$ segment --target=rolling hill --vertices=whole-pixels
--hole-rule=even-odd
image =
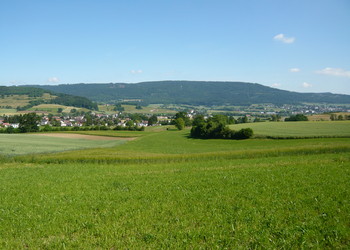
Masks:
[[[111,102],[127,100],[136,100],[146,104],[158,103],[159,104],[178,104],[201,105],[246,105],[262,103],[283,104],[297,104],[306,102],[319,103],[325,103],[350,104],[350,95],[335,94],[329,93],[301,93],[282,90],[265,86],[255,83],[233,82],[188,81],[155,81],[153,82],[144,82],[133,84],[120,83],[98,84],[86,84],[82,83],[78,84],[48,85],[36,85],[35,87],[62,93],[86,97],[94,101],[101,102]]]
[[[25,110],[30,108],[36,105],[43,104],[57,104],[77,107],[98,110],[97,104],[85,97],[72,95],[63,93],[56,93],[52,91],[40,88],[21,86],[20,87],[16,86],[8,87],[4,86],[0,86],[0,104],[13,108],[17,108],[19,110]]]

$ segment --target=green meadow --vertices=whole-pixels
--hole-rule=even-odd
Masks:
[[[151,130],[143,132],[113,131],[82,131],[88,134],[127,137],[128,133],[135,139],[120,144],[116,141],[92,141],[88,149],[70,149],[61,144],[61,149],[51,153],[37,151],[19,155],[2,151],[0,170],[0,249],[118,249],[122,248],[141,249],[167,248],[182,249],[216,248],[225,249],[336,249],[347,249],[350,243],[350,139],[345,137],[301,139],[266,139],[259,138],[239,141],[231,140],[208,140],[190,139],[188,129],[183,131]],[[0,134],[1,150],[7,145],[38,135],[22,135],[5,139]],[[43,140],[68,140],[72,139],[41,136]],[[314,136],[314,129],[310,134],[305,132],[304,137]],[[272,135],[276,132],[272,128],[266,135]],[[93,144],[103,142],[108,144],[101,145]],[[319,123],[309,122],[317,127]],[[38,145],[32,139],[33,147]]]

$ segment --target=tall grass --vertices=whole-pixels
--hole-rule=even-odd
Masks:
[[[29,154],[10,157],[0,154],[0,249],[118,249],[122,248],[145,249],[191,249],[196,248],[219,249],[344,249],[350,245],[350,140],[346,138],[337,138],[281,140],[259,139],[241,141],[223,140],[200,140],[188,138],[189,131],[175,131],[150,132],[122,145],[104,148],[95,148],[46,154]]]
[[[350,174],[349,153],[306,155],[298,156],[262,157],[254,159],[223,159],[216,161],[207,161],[183,163],[118,165],[90,164],[77,163],[48,165],[37,163],[24,164],[20,166],[16,163],[5,163],[0,168],[0,216],[1,220],[0,235],[0,247],[6,249],[30,248],[69,249],[78,248],[83,249],[100,248],[104,249],[135,248],[226,248],[230,249],[243,248],[285,248],[289,249],[310,248],[346,248],[350,243],[350,231],[348,223],[350,219]]]

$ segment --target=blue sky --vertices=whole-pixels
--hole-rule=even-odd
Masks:
[[[186,0],[134,0],[2,0],[0,4],[0,85],[87,83],[134,82],[161,80],[205,80],[254,82],[287,90],[302,92],[328,92],[350,94],[350,0],[214,0],[210,1]]]

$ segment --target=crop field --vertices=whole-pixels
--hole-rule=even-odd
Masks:
[[[34,106],[28,110],[33,111],[44,111],[53,113],[57,113],[59,108],[62,108],[64,111],[67,107],[67,106],[55,104],[42,104]],[[67,112],[66,110],[65,112]],[[69,110],[68,111],[69,113]]]
[[[17,110],[15,109],[0,109],[0,113],[1,117],[3,115],[12,115],[16,114]]]
[[[67,138],[53,137],[41,136],[37,134],[0,134],[0,154],[7,155],[22,155],[38,153],[47,153],[64,151],[68,151],[80,149],[94,148],[105,147],[111,147],[126,142],[122,140],[100,140],[86,139],[74,138],[74,136]]]
[[[248,127],[252,128],[255,134],[258,135],[276,137],[340,137],[350,137],[350,121],[323,121],[321,122],[264,122],[258,123],[240,124],[230,125],[230,128],[237,130]]]
[[[176,111],[171,109],[167,109],[161,108],[161,105],[153,104],[151,104],[146,107],[142,107],[142,109],[136,109],[136,105],[127,105],[123,104],[122,106],[125,110],[125,112],[130,113],[150,114],[174,114],[177,112]],[[99,105],[99,110],[108,113],[115,113],[115,111],[113,111],[114,106],[112,105]]]
[[[35,249],[118,249],[122,248],[143,249],[153,248],[190,249],[195,248],[246,249],[265,248],[269,249],[348,248],[350,242],[350,138],[276,139],[253,139],[241,141],[229,140],[202,140],[188,138],[189,129],[182,131],[163,131],[151,130],[142,132],[122,131],[81,131],[91,135],[115,136],[131,137],[135,139],[101,148],[93,148],[53,153],[24,154],[6,157],[3,152],[0,168],[0,249],[30,248]],[[60,138],[32,135],[20,135],[41,137],[46,140]],[[12,143],[10,138],[5,144]],[[12,141],[18,140],[12,136]],[[105,141],[115,143],[120,141]]]
[[[20,107],[28,105],[30,100],[35,100],[40,99],[49,100],[53,98],[54,97],[47,93],[44,93],[42,97],[35,97],[37,98],[30,97],[29,99],[28,95],[9,95],[5,96],[2,98],[0,98],[0,106],[10,106],[13,108],[20,106]]]

